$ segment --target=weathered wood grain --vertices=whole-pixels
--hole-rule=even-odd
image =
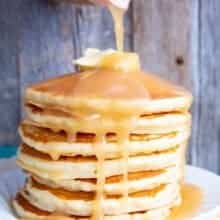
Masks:
[[[34,82],[41,80],[67,72],[73,71],[72,61],[74,57],[74,53],[72,36],[73,32],[73,26],[72,22],[73,10],[71,5],[62,4],[56,5],[44,0],[36,1],[23,0],[20,10],[20,14],[22,17],[22,23],[20,28],[21,32],[19,37],[20,45],[18,54],[19,66],[20,86],[21,96],[22,98],[23,91],[26,86]]]
[[[181,1],[177,0],[166,1],[162,0],[141,0],[137,1],[133,1],[133,20],[134,42],[134,49],[140,54],[144,68],[147,70],[157,73],[173,81],[178,82],[190,88],[190,76],[187,70],[189,63],[190,55],[189,44],[190,26],[191,22],[194,18],[190,16],[191,8],[191,0],[185,0]]]
[[[72,7],[64,4],[57,5],[53,5],[44,0],[32,1],[24,0],[21,9],[22,21],[20,39],[20,50],[18,54],[20,67],[19,65],[21,87],[24,87],[28,84],[56,75],[73,70],[72,60],[74,56],[73,43],[72,36],[73,32],[72,15]]]
[[[145,70],[157,73],[161,76],[182,85],[191,90],[193,94],[197,97],[196,77],[197,75],[198,43],[198,1],[185,0],[181,1],[177,0],[166,1],[160,0],[148,0],[150,1],[141,0],[139,1],[133,1],[133,20],[134,42],[134,49],[140,54]],[[195,164],[197,156],[196,153],[197,146],[193,138],[191,144],[188,148],[188,161]],[[198,114],[198,104],[196,99],[193,111],[196,118]],[[198,120],[193,120],[193,133],[197,132],[197,127],[195,124]]]
[[[200,107],[198,100],[199,95],[200,83],[198,80],[199,76],[199,31],[200,27],[199,16],[200,2],[198,1],[192,1],[191,10],[191,17],[195,19],[191,19],[191,32],[189,40],[190,47],[189,47],[191,52],[190,53],[191,55],[189,59],[190,64],[188,67],[188,73],[191,74],[191,90],[193,94],[194,98],[192,109],[192,133],[189,146],[188,149],[188,162],[189,162],[194,165],[197,165],[197,158],[198,160],[197,149],[201,146],[198,146],[197,141],[197,135],[199,127],[198,121],[200,116],[199,115]]]
[[[16,142],[17,132],[17,126],[19,118],[19,83],[18,70],[17,59],[18,43],[17,39],[19,30],[18,26],[20,21],[17,19],[20,0],[15,4],[11,1],[3,0],[0,3],[0,66],[0,144],[12,144]]]
[[[220,54],[220,30],[219,26],[220,16],[220,1],[216,0],[207,1],[205,0],[200,0],[199,27],[199,64],[199,72],[197,80],[199,84],[198,106],[199,106],[197,114],[198,114],[198,129],[196,133],[195,133],[197,141],[195,144],[197,147],[197,152],[195,152],[197,156],[197,165],[207,168],[216,172],[220,172],[220,156],[219,152],[220,142],[220,101],[219,97],[220,91],[220,64],[219,60]]]

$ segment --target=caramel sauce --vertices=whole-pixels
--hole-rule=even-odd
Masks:
[[[126,146],[128,146],[127,144],[129,140],[129,129],[122,128],[118,133],[120,138],[118,145],[119,145],[119,149],[120,149],[123,161],[123,173],[122,171],[123,179],[123,192],[122,190],[123,198],[123,204],[122,206],[123,212],[127,213],[129,211],[127,210],[128,204],[128,193],[129,195],[128,188],[128,161],[129,155],[128,150]]]
[[[104,164],[105,158],[104,152],[102,149],[102,144],[105,144],[105,136],[106,134],[100,131],[96,134],[96,143],[94,144],[95,148],[96,155],[98,162],[97,160],[96,173],[97,182],[96,185],[96,196],[94,204],[93,212],[92,216],[92,220],[103,220],[104,218],[103,204],[104,200],[104,194],[105,176]]]
[[[149,94],[148,90],[143,83],[142,80],[143,75],[139,72],[133,73],[134,72],[126,73],[119,72],[112,70],[96,70],[92,71],[84,72],[84,76],[80,77],[77,84],[75,85],[74,92],[75,96],[80,97],[95,98],[100,97],[98,98],[125,99],[129,99],[127,100],[134,99],[132,100],[139,99],[149,99]]]
[[[172,210],[171,215],[167,220],[187,220],[192,218],[196,215],[200,208],[203,200],[203,194],[202,190],[198,187],[194,185],[190,184],[184,184],[182,187],[182,202],[181,206],[177,207]]]
[[[115,35],[117,48],[119,51],[123,51],[124,45],[124,26],[123,21],[124,23],[124,18],[125,10],[115,7],[117,6],[109,5],[109,9],[112,15],[114,23],[115,31]]]
[[[167,99],[174,98],[188,94],[186,91],[156,76],[151,74],[138,71],[132,72],[128,72],[124,73],[107,69],[98,69],[96,70],[88,71],[80,73],[68,74],[49,80],[43,82],[39,84],[34,85],[29,88],[37,92],[47,93],[49,90],[49,93],[52,97],[58,95],[62,97],[74,99],[75,98],[94,98],[112,100],[114,105],[115,100],[123,100],[133,101],[151,99],[149,100]],[[88,113],[88,109],[81,108],[81,115]],[[42,106],[45,107],[57,107],[51,103],[50,106]],[[110,108],[108,112],[114,112],[114,108]],[[111,64],[114,66],[117,65],[117,62]],[[71,108],[68,112],[74,113]],[[27,102],[31,102],[31,100],[26,100]],[[98,113],[102,113],[105,111],[101,111]],[[127,65],[126,69],[130,68]]]

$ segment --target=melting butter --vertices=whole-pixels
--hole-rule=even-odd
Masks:
[[[87,49],[82,57],[74,61],[74,64],[80,67],[81,70],[86,71],[86,70],[101,69],[113,70],[121,72],[137,72],[141,70],[140,60],[138,55],[136,53],[126,52],[117,51],[110,49],[103,51],[101,51],[97,49],[90,48],[88,49]]]
[[[119,75],[120,73],[121,72],[125,73],[134,72],[140,72],[141,67],[139,57],[136,53],[124,52],[118,52],[117,50],[117,52],[106,54],[101,57],[100,60],[99,64],[99,68],[112,70],[119,71]]]

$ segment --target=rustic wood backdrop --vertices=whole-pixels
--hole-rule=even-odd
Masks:
[[[188,161],[192,164],[207,168],[216,172],[220,173],[220,97],[220,73],[220,30],[219,26],[220,18],[220,0],[133,0],[126,18],[126,48],[137,51],[140,55],[145,69],[155,72],[188,88],[193,92],[195,98],[193,109],[193,133],[188,152]],[[106,10],[91,6],[78,6],[67,3],[57,3],[45,0],[0,0],[0,144],[18,144],[17,126],[21,117],[21,106],[23,89],[27,84],[66,72],[73,71],[72,59],[81,55],[83,50],[88,47],[108,48],[114,46],[114,37],[111,18]]]

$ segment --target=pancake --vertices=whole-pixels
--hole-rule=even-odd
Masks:
[[[39,184],[39,183],[29,181],[26,185],[24,190],[21,193],[29,202],[40,209],[45,211],[52,212],[65,213],[69,215],[90,216],[92,213],[93,206],[93,202],[95,198],[95,194],[90,192],[74,192],[66,191],[62,189],[57,189],[49,188],[48,186]],[[128,212],[135,212],[154,209],[169,205],[175,201],[180,198],[180,185],[172,183],[174,184],[162,185],[152,190],[137,192],[129,194],[128,200],[128,204],[127,208]],[[119,215],[124,213],[122,205],[123,201],[123,197],[113,196],[106,196],[103,202],[103,209],[105,215]]]
[[[61,157],[58,161],[53,161],[49,155],[42,153],[31,148],[26,145],[22,145],[18,153],[17,158],[17,162],[19,166],[28,171],[34,174],[43,178],[56,179],[64,179],[87,178],[97,178],[96,170],[97,160],[95,156],[89,157],[76,156],[74,157]],[[180,145],[170,150],[162,152],[153,153],[153,154],[131,157],[129,157],[128,162],[128,172],[134,172],[152,170],[158,170],[163,169],[168,167],[182,164],[183,153],[184,149],[184,145]],[[123,170],[123,160],[120,158],[112,160],[106,160],[103,165],[104,172],[106,177],[118,175],[122,174]]]
[[[19,133],[24,143],[37,150],[50,155],[54,160],[58,159],[61,156],[74,156],[78,155],[87,156],[94,156],[95,154],[94,146],[95,140],[95,134],[89,133],[77,133],[74,140],[70,141],[66,132],[62,131],[58,132],[54,132],[53,130],[32,125],[25,122],[20,126]],[[165,134],[130,134],[130,140],[126,143],[126,147],[128,150],[130,156],[134,156],[140,154],[147,154],[159,151],[164,151],[186,142],[188,139],[190,130],[189,128],[180,132],[176,132]],[[103,143],[103,151],[108,159],[120,157],[121,153],[117,141],[117,135],[114,133],[108,133],[106,136],[106,143]]]
[[[77,131],[80,132],[84,132],[95,133],[100,130],[100,122],[102,125],[102,130],[109,132],[117,132],[120,126],[118,118],[110,117],[99,118],[95,118],[96,115],[91,114],[84,119],[82,116],[75,116],[75,117],[65,114],[57,114],[61,111],[49,111],[29,104],[26,108],[27,117],[32,121],[44,127],[50,128],[56,130],[64,130],[67,132],[72,133]],[[175,132],[184,130],[190,126],[191,122],[191,117],[189,113],[184,113],[173,112],[169,113],[162,113],[154,115],[143,115],[140,117],[138,117],[132,125],[130,123],[126,118],[124,120],[122,117],[122,122],[125,126],[133,126],[129,129],[132,129],[131,133],[150,134],[159,134]]]
[[[42,107],[55,106],[59,109],[65,109],[66,112],[75,112],[80,109],[85,110],[91,109],[95,112],[110,114],[110,115],[114,112],[137,112],[141,111],[144,114],[149,114],[161,112],[186,111],[189,109],[192,101],[192,96],[186,90],[159,78],[151,74],[143,74],[127,75],[126,78],[121,78],[121,74],[106,70],[101,69],[96,71],[90,71],[81,73],[69,74],[36,84],[28,88],[25,93],[25,102],[41,105]],[[118,86],[120,89],[114,91],[115,93],[111,90],[113,86]],[[139,89],[143,87],[143,91]]]
[[[41,220],[45,217],[55,220],[54,214],[58,213],[71,219],[95,219],[114,220],[118,219],[133,220],[145,219],[154,220],[165,220],[171,208],[181,203],[180,189],[184,171],[185,155],[185,147],[190,133],[191,117],[189,110],[192,100],[192,95],[182,88],[176,86],[153,75],[142,72],[137,64],[135,69],[125,57],[139,57],[135,54],[115,52],[117,56],[108,56],[105,60],[104,68],[94,68],[80,73],[70,74],[35,84],[26,89],[24,101],[27,118],[21,126],[19,132],[23,142],[17,156],[17,164],[29,174],[26,184],[14,200],[13,205],[19,217]],[[119,71],[125,63],[129,64],[125,71]]]
[[[87,220],[91,219],[89,217],[69,216],[60,216],[60,214],[58,219],[56,212],[53,216],[53,213],[41,210],[42,209],[37,208],[31,204],[20,194],[19,193],[13,201],[13,206],[15,210],[17,215],[22,218],[25,218],[33,220]],[[141,220],[145,219],[154,220],[165,220],[166,218],[169,214],[170,210],[170,206],[166,207],[161,208],[154,210],[152,210],[144,212],[144,211],[140,212],[132,213],[124,215],[112,216],[106,216],[105,215],[104,220],[119,220],[117,219],[124,220]]]
[[[140,191],[149,190],[162,185],[174,182],[179,182],[182,178],[180,167],[171,167],[162,170],[152,171],[142,171],[128,174],[128,192],[135,192]],[[52,188],[62,188],[69,191],[81,191],[90,192],[96,190],[96,186],[97,180],[95,179],[76,179],[64,180],[44,179],[37,176],[32,176],[36,181],[40,183],[51,187]],[[106,183],[104,187],[104,192],[108,194],[121,194],[123,191],[123,178],[122,174],[117,176],[113,176],[106,179]]]

